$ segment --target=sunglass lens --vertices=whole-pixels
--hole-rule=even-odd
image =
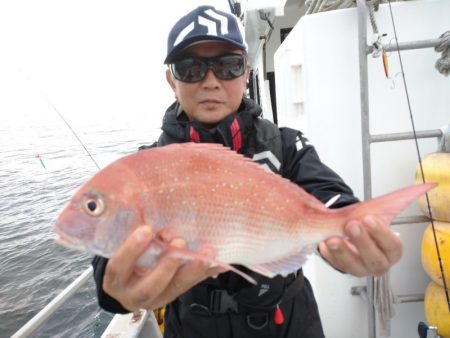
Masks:
[[[178,61],[172,64],[172,72],[176,79],[185,82],[195,82],[199,81],[204,78],[206,74],[207,68],[206,64],[200,60],[193,58],[187,58]]]
[[[180,81],[192,83],[200,81],[204,79],[209,68],[211,68],[217,78],[224,80],[230,80],[238,77],[244,74],[245,70],[245,56],[241,55],[232,54],[209,58],[199,58],[191,57],[179,60],[172,64],[171,65],[171,71],[175,78]]]
[[[218,78],[224,80],[233,79],[242,75],[245,70],[245,66],[244,57],[240,55],[225,55],[216,59],[212,67],[215,74]]]

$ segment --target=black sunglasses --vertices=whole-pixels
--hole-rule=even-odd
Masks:
[[[246,56],[239,54],[227,54],[209,58],[195,57],[187,57],[171,63],[169,67],[175,79],[184,82],[193,83],[198,82],[204,79],[209,69],[211,69],[216,77],[221,80],[230,80],[241,76],[245,73],[246,65]]]

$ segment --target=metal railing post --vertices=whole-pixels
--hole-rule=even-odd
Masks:
[[[30,336],[37,328],[41,325],[60,307],[87,282],[87,280],[91,278],[93,271],[92,265],[90,266],[76,279],[39,312],[21,328],[17,332],[10,337],[13,338],[21,338]]]
[[[371,161],[370,138],[369,104],[368,81],[368,65],[367,56],[368,52],[367,37],[367,17],[366,0],[357,0],[358,28],[359,65],[360,75],[360,93],[361,115],[362,150],[363,170],[364,192],[364,199],[367,200],[372,197],[371,174]],[[376,338],[375,310],[373,301],[374,289],[374,281],[372,276],[367,278],[368,315],[368,338]]]

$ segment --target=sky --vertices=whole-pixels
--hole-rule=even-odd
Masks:
[[[228,0],[168,0],[164,1],[142,0],[0,0],[0,121],[22,117],[43,120],[54,117],[53,106],[74,126],[95,122],[109,124],[121,124],[124,120],[137,122],[137,126],[160,126],[163,113],[174,97],[165,77],[164,59],[168,32],[177,19],[195,6],[202,4],[212,4],[221,9],[229,10]]]

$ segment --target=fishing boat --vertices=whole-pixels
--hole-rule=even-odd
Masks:
[[[354,1],[237,0],[229,1],[231,9],[244,23],[252,70],[248,95],[263,107],[264,117],[278,124],[302,130],[317,149],[322,161],[334,169],[352,187],[359,199],[367,199],[412,183],[418,161],[415,139],[422,155],[434,152],[449,142],[450,102],[450,77],[445,76],[444,58],[450,58],[450,53],[441,53],[434,48],[450,48],[450,0],[378,1],[360,0]],[[317,256],[312,256],[304,267],[304,272],[311,282],[316,296],[326,336],[332,338],[421,337],[438,337],[439,330],[425,320],[424,294],[430,279],[421,266],[421,238],[429,219],[416,206],[412,206],[394,221],[393,228],[404,241],[404,256],[388,275],[378,278],[358,278],[338,273]],[[134,314],[115,316],[102,337],[163,337],[153,311],[142,311]],[[90,267],[29,322],[12,337],[27,337],[92,276]],[[414,116],[414,128],[410,118]]]

